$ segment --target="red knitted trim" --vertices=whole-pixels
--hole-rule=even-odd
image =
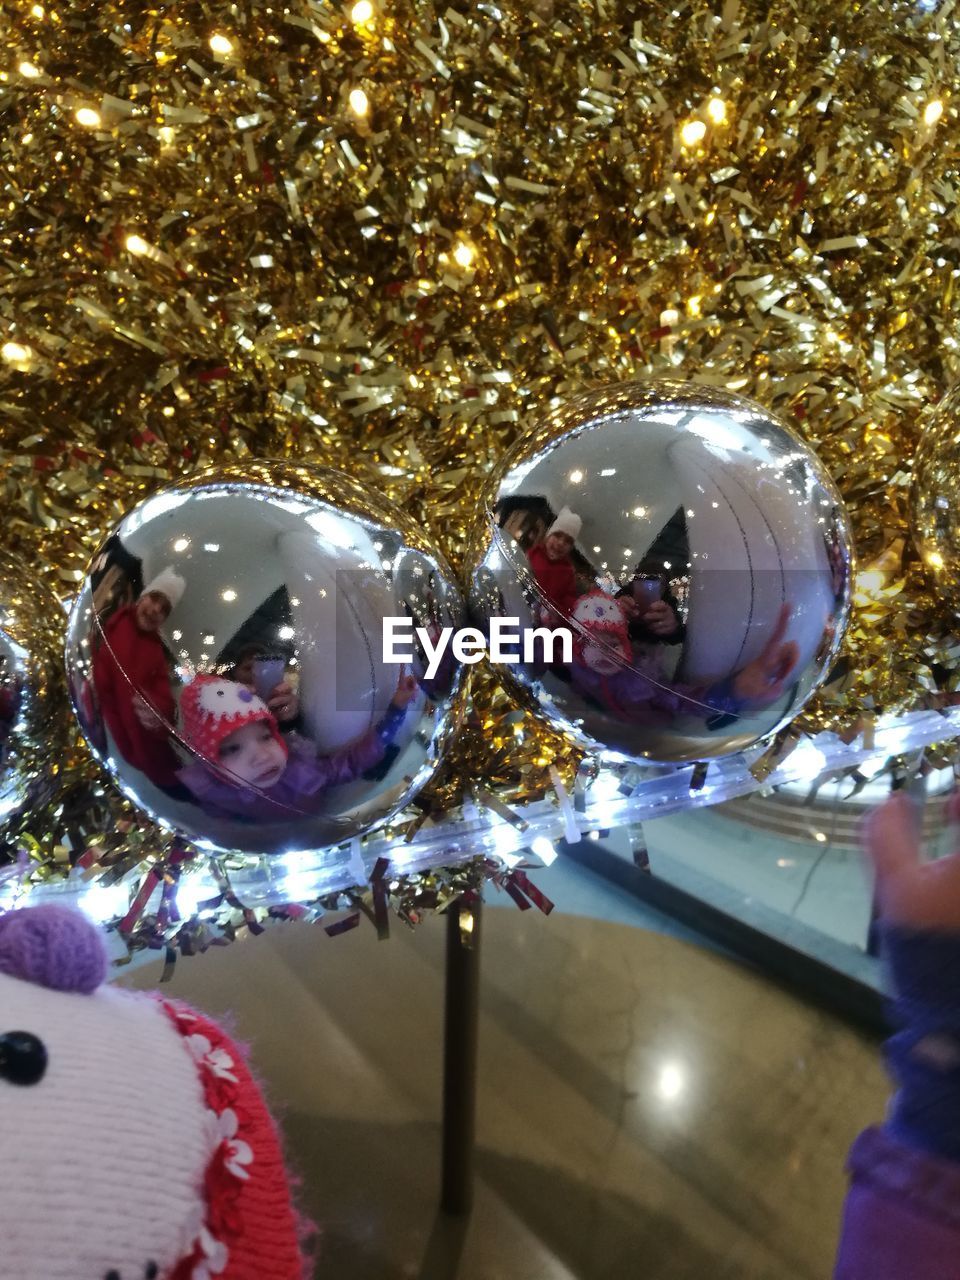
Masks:
[[[307,1274],[305,1260],[300,1248],[300,1224],[291,1204],[290,1189],[275,1127],[236,1045],[218,1026],[186,1006],[157,997],[196,1061],[207,1109],[205,1119],[209,1125],[214,1151],[204,1176],[202,1214],[190,1252],[177,1263],[167,1280],[299,1280]]]

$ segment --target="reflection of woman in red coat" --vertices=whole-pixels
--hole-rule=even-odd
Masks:
[[[157,787],[179,789],[175,771],[181,766],[169,743],[168,728],[174,722],[175,706],[170,684],[166,651],[158,632],[183,592],[184,580],[168,569],[148,585],[135,604],[120,609],[106,622],[101,643],[93,660],[93,683],[105,721],[121,759],[146,775]]]
[[[581,527],[581,520],[565,506],[547,532],[544,542],[533,547],[528,553],[529,563],[540,590],[548,603],[563,617],[570,617],[580,593],[577,588],[575,570],[570,554]]]

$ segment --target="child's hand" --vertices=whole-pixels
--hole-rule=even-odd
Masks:
[[[885,803],[868,815],[863,824],[863,843],[875,871],[878,903],[882,917],[893,924],[921,930],[960,930],[960,852],[926,863],[921,861],[920,830],[920,811],[915,801],[903,790],[893,793]],[[947,818],[954,823],[960,818],[960,795],[955,792],[947,803]]]
[[[775,628],[759,656],[746,665],[735,677],[733,687],[735,695],[745,702],[766,706],[780,698],[799,661],[799,648],[795,641],[786,641],[785,637],[792,609],[788,603],[781,606]]]
[[[397,689],[392,699],[392,705],[402,709],[406,708],[415,697],[418,690],[417,682],[412,675],[401,675]]]

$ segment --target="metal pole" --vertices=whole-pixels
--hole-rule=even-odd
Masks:
[[[461,899],[447,909],[446,975],[441,1196],[441,1209],[448,1214],[461,1215],[469,1212],[472,1204],[479,996],[480,943],[482,902],[478,897],[467,901]]]

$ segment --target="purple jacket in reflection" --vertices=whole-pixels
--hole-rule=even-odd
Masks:
[[[634,724],[667,724],[681,716],[713,714],[718,708],[719,699],[704,687],[673,682],[667,686],[658,661],[634,650],[631,667],[622,667],[608,675],[576,660],[571,667],[572,684],[586,697],[617,719]]]

